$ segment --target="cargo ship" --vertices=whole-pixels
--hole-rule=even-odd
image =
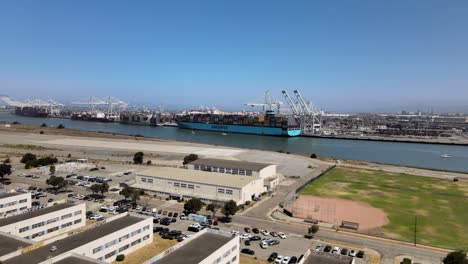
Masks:
[[[48,109],[43,107],[25,106],[21,106],[23,107],[15,107],[15,115],[25,116],[30,117],[40,117],[44,118],[49,116],[49,114],[50,114]]]
[[[301,128],[299,120],[295,118],[275,115],[273,111],[266,111],[264,115],[240,114],[231,114],[209,113],[193,112],[185,114],[180,114],[176,116],[176,122],[179,128],[186,129],[212,131],[217,131],[225,133],[237,133],[261,135],[294,137],[301,135]]]
[[[93,113],[95,112],[75,112],[71,114],[71,119],[74,120],[88,121],[101,122],[114,122],[118,121],[119,117],[120,116],[113,115],[109,115],[105,113],[101,112]]]

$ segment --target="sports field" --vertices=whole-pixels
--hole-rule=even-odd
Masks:
[[[390,173],[379,171],[339,167],[332,170],[307,186],[299,193],[303,195],[311,195],[340,198],[364,202],[376,208],[383,209],[390,222],[381,228],[369,231],[372,234],[407,241],[414,242],[415,215],[417,218],[417,243],[442,247],[468,250],[468,182],[458,182],[404,174]]]

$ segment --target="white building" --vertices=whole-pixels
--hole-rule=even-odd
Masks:
[[[31,193],[11,192],[13,193],[0,193],[0,217],[6,217],[18,213],[27,209],[31,208]]]
[[[8,234],[23,238],[30,239],[34,241],[38,241],[42,240],[65,233],[77,228],[82,227],[86,224],[86,205],[83,203],[78,204],[68,203],[63,203],[58,205],[50,206],[45,208],[27,212],[6,218],[0,219],[0,231]]]
[[[115,261],[117,255],[122,254],[126,255],[152,242],[153,237],[152,222],[152,218],[125,213],[107,220],[107,222],[99,226],[88,229],[79,233],[47,244],[16,257],[7,260],[2,263],[9,264],[26,263],[31,264],[36,263],[40,264],[59,263],[69,263],[65,259],[74,258],[72,254],[109,263]],[[54,250],[50,249],[57,248]]]
[[[275,189],[279,183],[279,179],[277,175],[277,166],[273,164],[269,164],[253,162],[231,160],[227,160],[207,158],[199,159],[192,162],[187,165],[188,169],[194,170],[198,170],[216,172],[230,174],[234,175],[249,176],[258,177],[264,179],[264,186],[266,187],[267,191]]]
[[[219,173],[164,167],[156,167],[137,173],[135,183],[132,187],[159,194],[165,194],[173,196],[191,198],[196,197],[206,201],[226,201],[233,200],[238,204],[242,204],[247,201],[251,201],[254,195],[259,195],[264,192],[263,179],[250,176],[239,176],[235,177],[223,173]]]
[[[228,233],[224,233],[214,230],[205,229],[197,233],[197,238],[192,238],[185,244],[181,246],[179,244],[174,247],[169,249],[162,253],[163,257],[157,261],[157,264],[184,264],[188,263],[193,264],[211,264],[215,263],[224,264],[239,264],[240,240],[238,236],[233,236]],[[158,259],[157,255],[154,259]]]

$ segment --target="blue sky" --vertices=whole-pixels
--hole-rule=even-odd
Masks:
[[[300,89],[304,95],[325,110],[346,111],[384,111],[433,107],[437,109],[468,109],[468,1],[395,0],[391,1],[360,0],[288,1],[89,1],[44,0],[40,1],[5,0],[0,2],[0,94],[7,94],[16,98],[52,98],[64,101],[84,100],[89,95],[102,96],[113,95],[129,102],[151,105],[162,103],[171,107],[215,106],[226,109],[241,108],[243,102],[259,100],[266,89],[271,89],[279,99],[281,89]]]

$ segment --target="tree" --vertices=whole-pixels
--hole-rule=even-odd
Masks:
[[[125,199],[127,199],[131,197],[134,191],[135,190],[128,186],[125,186],[120,192],[119,194],[125,197]]]
[[[59,124],[57,127],[57,129],[63,129],[66,127],[62,124]]]
[[[10,175],[12,171],[11,170],[11,166],[12,165],[8,164],[2,163],[4,164],[0,164],[0,178],[3,179],[4,177],[5,176]]]
[[[319,226],[315,224],[313,225],[310,227],[309,226],[308,233],[310,234],[314,234],[318,232],[319,230]]]
[[[134,189],[134,190],[131,195],[131,200],[132,198],[133,203],[135,203],[139,200],[140,200],[141,195],[145,194],[144,193],[144,192],[138,189]]]
[[[231,216],[235,215],[236,213],[239,209],[236,202],[232,200],[226,202],[223,207],[222,209],[222,213],[228,218]]]
[[[68,180],[63,180],[62,183],[61,181],[57,187],[57,191],[58,190],[64,189],[67,190],[68,184],[69,183]]]
[[[221,207],[222,206],[218,203],[214,202],[214,203],[209,204],[206,206],[206,210],[212,212],[212,217],[214,218],[217,212]]]
[[[462,251],[455,251],[450,253],[443,259],[443,263],[446,264],[468,264],[468,261],[466,252]]]
[[[100,192],[101,190],[101,185],[99,184],[94,184],[90,187],[89,188],[91,191],[93,195]]]
[[[134,164],[141,164],[143,163],[144,153],[142,152],[138,152],[134,154],[134,156],[133,160]]]
[[[317,158],[317,156],[314,152],[313,154],[311,154],[310,158],[315,159]]]
[[[151,160],[149,160],[145,163],[148,165],[151,165],[152,164]]]
[[[50,174],[53,175],[54,175],[56,171],[56,167],[53,165],[52,164],[49,168]]]
[[[185,210],[189,213],[196,213],[201,210],[203,206],[203,202],[198,198],[193,198],[189,200],[184,204],[184,210]]]
[[[8,164],[12,162],[11,161],[9,157],[7,157],[3,162],[4,164]]]
[[[42,123],[40,127],[47,127],[47,124],[46,123]]]
[[[50,176],[52,177],[48,177],[50,178],[46,180],[46,184],[51,185],[53,188],[58,189],[59,186],[62,185],[63,185],[64,178],[62,177]]]
[[[109,190],[109,185],[105,182],[100,185],[100,189],[99,192],[100,192],[103,197],[105,192],[106,194]]]
[[[198,159],[199,158],[198,155],[194,154],[190,154],[186,156],[185,156],[183,161],[183,165],[185,165]]]
[[[37,156],[35,154],[29,153],[25,153],[20,161],[20,162],[25,164],[31,161],[33,161],[37,159]]]

